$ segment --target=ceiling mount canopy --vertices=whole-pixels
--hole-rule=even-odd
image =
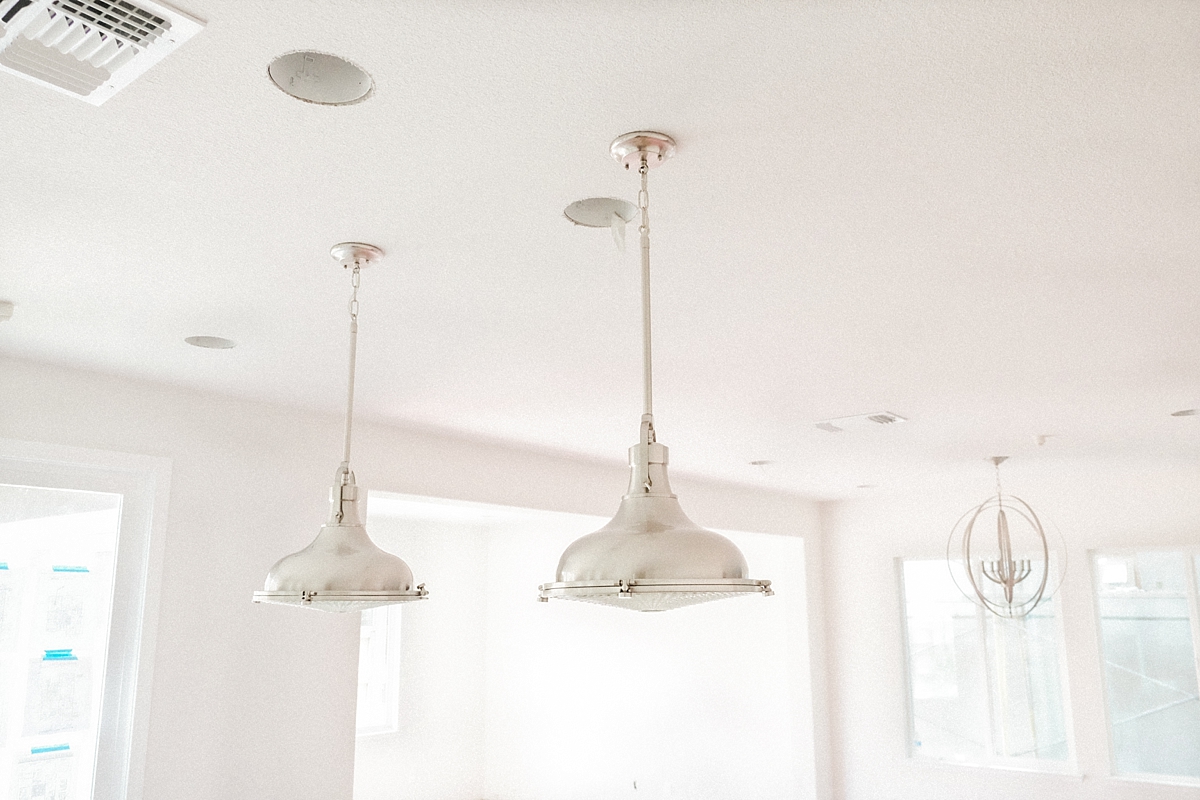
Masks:
[[[367,535],[362,515],[363,494],[357,485],[350,461],[358,323],[358,293],[361,269],[383,258],[383,251],[370,244],[347,242],[331,247],[331,254],[351,275],[349,371],[343,459],[336,472],[330,495],[330,517],[311,544],[303,550],[280,559],[269,571],[262,591],[254,591],[253,602],[294,605],[336,612],[359,611],[378,606],[426,599],[424,584],[415,586],[412,571],[403,560],[378,548]]]
[[[641,419],[639,442],[629,449],[630,484],[613,519],[600,530],[576,540],[562,553],[554,582],[540,585],[540,600],[563,599],[583,601],[642,611],[662,611],[714,600],[753,594],[772,595],[769,580],[750,579],[746,560],[736,545],[724,536],[697,526],[685,515],[667,478],[668,448],[656,440],[653,416],[649,253],[648,172],[675,153],[675,142],[669,135],[639,130],[616,138],[609,149],[614,158],[627,169],[636,169],[642,178],[638,200],[642,287],[644,412]]]

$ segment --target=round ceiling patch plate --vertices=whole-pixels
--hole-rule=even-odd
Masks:
[[[291,96],[306,102],[323,105],[346,105],[361,102],[369,96],[373,88],[373,82],[369,74],[359,67],[345,59],[334,55],[315,51],[296,51],[276,57],[268,67],[268,76],[279,89]]]
[[[564,211],[564,216],[576,225],[597,228],[606,228],[611,227],[614,214],[625,223],[632,222],[637,212],[637,206],[628,201],[616,198],[589,198],[572,202]]]

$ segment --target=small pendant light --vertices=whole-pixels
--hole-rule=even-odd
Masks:
[[[330,253],[351,275],[349,378],[343,459],[335,474],[335,481],[330,494],[331,510],[329,519],[309,547],[281,559],[269,570],[263,590],[254,592],[253,602],[296,605],[334,612],[359,611],[378,606],[425,599],[428,595],[423,584],[415,587],[412,571],[403,560],[378,548],[367,535],[362,517],[362,495],[350,466],[350,456],[358,323],[358,292],[361,269],[381,258],[384,252],[372,245],[349,242],[335,245]]]
[[[643,372],[644,404],[639,443],[630,448],[631,481],[614,518],[600,530],[576,540],[562,553],[554,582],[540,585],[540,600],[563,599],[583,601],[642,611],[663,611],[713,600],[757,594],[771,595],[770,581],[749,578],[746,560],[735,544],[722,535],[700,528],[685,515],[667,480],[667,448],[656,441],[652,407],[651,334],[649,255],[648,172],[674,154],[675,140],[662,133],[640,131],[619,136],[610,146],[612,156],[628,170],[636,167],[642,179],[639,195],[643,329]]]
[[[947,544],[948,564],[961,563],[962,575],[951,569],[951,576],[965,597],[996,616],[1016,619],[1025,617],[1057,590],[1065,572],[1066,552],[1048,537],[1041,521],[1030,505],[1020,498],[1003,492],[1000,481],[1000,466],[1009,457],[995,456],[990,459],[995,469],[996,494],[963,514],[954,527]],[[979,523],[995,515],[995,536],[990,538]]]

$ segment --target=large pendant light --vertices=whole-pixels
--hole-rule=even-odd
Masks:
[[[663,611],[714,600],[756,594],[771,595],[770,581],[749,578],[746,560],[735,544],[722,535],[699,527],[685,515],[667,480],[668,447],[656,441],[652,405],[651,334],[649,255],[648,172],[674,154],[675,140],[662,133],[640,131],[619,136],[611,145],[612,156],[628,170],[635,167],[642,178],[639,196],[643,330],[644,403],[639,442],[630,448],[631,481],[614,518],[605,527],[572,543],[561,556],[554,582],[540,585],[540,600],[561,599],[584,601],[640,611]]]
[[[1027,616],[1043,601],[1053,595],[1063,578],[1066,558],[1065,547],[1060,547],[1048,537],[1042,522],[1031,506],[1019,497],[1003,492],[1000,480],[1000,466],[1009,457],[995,456],[990,459],[995,469],[996,494],[966,512],[954,526],[947,544],[947,558],[954,581],[965,597],[996,616],[1015,619]],[[957,563],[961,568],[961,573],[952,568]],[[995,531],[994,538],[988,535],[991,529]],[[994,517],[994,525],[985,524]]]
[[[378,606],[426,599],[427,593],[423,584],[415,587],[412,571],[403,560],[378,548],[367,535],[362,517],[362,496],[350,466],[350,457],[358,324],[358,293],[361,269],[381,258],[383,254],[379,248],[366,244],[350,242],[335,245],[330,253],[351,275],[349,372],[343,458],[336,472],[330,495],[331,509],[329,519],[309,546],[278,561],[268,573],[263,590],[254,592],[253,602],[294,605],[336,612],[359,611]]]

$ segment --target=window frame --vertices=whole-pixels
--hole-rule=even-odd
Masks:
[[[1099,568],[1099,559],[1105,557],[1134,556],[1139,553],[1177,553],[1183,557],[1188,598],[1189,620],[1192,639],[1193,663],[1200,686],[1200,575],[1198,575],[1197,560],[1200,556],[1200,545],[1147,545],[1097,548],[1088,551],[1092,610],[1094,615],[1096,640],[1095,656],[1102,693],[1101,712],[1104,719],[1109,777],[1127,782],[1190,787],[1200,787],[1200,778],[1157,773],[1118,772],[1113,723],[1110,706],[1109,685],[1101,619],[1100,594],[1102,583]]]
[[[122,497],[121,516],[114,567],[113,604],[100,715],[93,786],[87,788],[91,796],[124,800],[143,795],[149,728],[153,670],[171,478],[171,461],[164,458],[0,438],[0,481],[28,486],[119,493]]]
[[[983,768],[1074,777],[1082,777],[1078,763],[1072,711],[1065,628],[1060,597],[1061,588],[1044,601],[1051,604],[1054,612],[1054,629],[1057,652],[1058,677],[1067,750],[1067,757],[1063,760],[1027,758],[989,754],[987,758],[947,759],[915,751],[916,734],[913,691],[912,656],[908,617],[904,565],[907,561],[939,561],[946,565],[945,552],[939,555],[920,554],[897,556],[894,560],[903,653],[904,690],[906,713],[906,754],[911,761],[924,764],[955,767]],[[989,740],[994,724],[990,706],[988,713]],[[981,608],[977,608],[977,616],[988,612]],[[985,656],[987,651],[981,641]]]

